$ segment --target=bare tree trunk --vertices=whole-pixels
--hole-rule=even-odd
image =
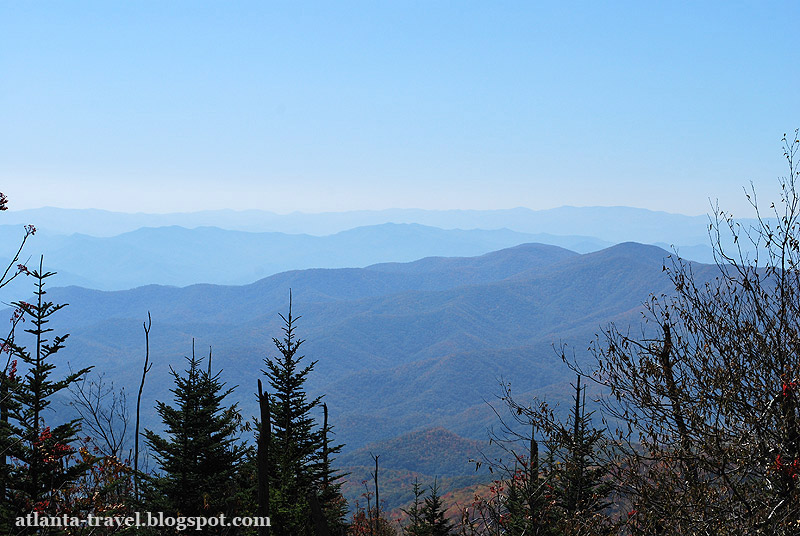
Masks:
[[[684,419],[684,413],[681,402],[680,393],[674,378],[673,367],[670,358],[673,348],[670,326],[666,321],[662,327],[664,338],[663,346],[658,355],[659,363],[664,375],[667,392],[671,407],[672,413],[679,436],[681,453],[689,473],[687,477],[692,488],[696,486],[698,479],[696,464],[691,452],[691,439],[688,432],[688,428]]]
[[[380,510],[379,492],[378,477],[378,470],[379,472],[378,461],[379,455],[372,455],[371,455],[375,462],[374,480],[375,488],[375,534],[379,534]]]
[[[308,495],[308,500],[315,528],[316,536],[331,536],[320,504],[314,490],[311,490]]]
[[[367,506],[367,524],[369,531],[370,536],[375,536],[375,532],[373,522],[372,523],[373,517],[373,513],[374,511],[371,506],[371,497],[368,491],[368,486],[365,481],[364,483],[367,490],[366,496]]]
[[[143,322],[143,327],[145,335],[146,351],[141,382],[139,387],[137,399],[135,432],[134,449],[134,494],[135,500],[139,501],[139,446],[140,424],[140,414],[141,400],[143,389],[145,383],[146,375],[153,365],[149,361],[149,335],[151,327],[151,316],[149,310],[147,323]]]
[[[325,492],[328,488],[328,404],[322,402],[322,409],[323,416],[322,425],[322,491]]]
[[[529,450],[529,461],[530,467],[528,481],[528,506],[533,530],[534,534],[538,533],[538,516],[536,498],[539,492],[539,464],[538,443],[535,438],[536,426],[532,422],[531,427],[531,436]]]
[[[262,383],[260,379],[258,381],[258,397],[260,409],[261,427],[257,443],[257,468],[258,490],[258,515],[261,517],[269,517],[270,512],[269,503],[269,493],[270,489],[269,482],[268,459],[268,453],[271,442],[271,420],[268,394],[263,392]],[[259,536],[269,536],[269,527],[259,527]]]

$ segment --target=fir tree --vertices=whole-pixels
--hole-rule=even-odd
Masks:
[[[612,487],[605,478],[608,474],[608,470],[604,463],[598,460],[598,450],[604,439],[603,432],[591,427],[591,412],[587,413],[585,407],[585,387],[581,388],[581,376],[578,375],[575,387],[574,404],[570,417],[571,433],[565,440],[565,458],[560,471],[556,471],[555,479],[558,484],[561,505],[568,519],[579,517],[591,517],[605,508],[610,504],[607,499]]]
[[[543,510],[538,489],[534,488],[538,483],[529,483],[528,474],[522,469],[516,469],[512,475],[503,483],[507,490],[503,503],[504,510],[498,521],[505,534],[512,536],[521,536],[525,534],[539,534],[543,525],[540,518]]]
[[[519,425],[530,427],[530,436],[524,436],[510,426],[510,422],[501,418],[503,433],[492,437],[511,455],[513,466],[498,460],[489,463],[505,478],[496,481],[493,489],[497,496],[497,501],[485,501],[481,504],[480,517],[510,535],[585,535],[602,533],[607,527],[609,519],[602,513],[609,504],[608,497],[611,492],[608,463],[602,457],[608,445],[604,434],[591,426],[592,413],[585,410],[585,392],[579,375],[575,390],[573,408],[567,421],[561,421],[547,403],[540,401],[524,406],[518,403],[511,395],[510,385],[501,382],[503,393],[502,398],[515,422]],[[524,440],[526,454],[521,456],[513,446]],[[540,455],[540,442],[544,450]]]
[[[317,361],[302,365],[304,357],[297,352],[304,341],[295,336],[295,323],[299,319],[292,316],[291,293],[288,316],[280,315],[284,323],[282,338],[272,338],[279,353],[275,358],[265,359],[267,380],[272,390],[270,394],[271,437],[270,444],[270,509],[275,534],[289,534],[298,536],[314,533],[310,501],[317,501],[320,505],[329,530],[336,533],[344,524],[346,506],[336,481],[340,476],[331,469],[332,455],[340,451],[341,445],[330,445],[331,428],[325,419],[322,427],[318,427],[313,416],[314,411],[322,407],[321,397],[309,398],[303,387]]]
[[[46,301],[45,281],[55,272],[44,272],[41,258],[39,268],[29,272],[36,282],[35,303],[14,302],[16,321],[30,321],[30,326],[24,331],[36,340],[30,350],[16,341],[13,335],[6,340],[5,347],[10,353],[11,365],[3,376],[3,419],[2,440],[4,452],[15,461],[4,469],[3,525],[15,516],[24,515],[34,510],[50,515],[59,515],[60,492],[84,473],[88,466],[74,461],[75,450],[73,446],[80,428],[78,419],[54,426],[47,426],[44,417],[54,395],[80,380],[90,369],[86,368],[58,380],[51,379],[55,366],[52,362],[53,357],[63,348],[68,335],[49,336],[53,330],[47,326],[52,316],[66,305]],[[26,371],[22,375],[16,370],[17,366]]]
[[[425,528],[423,518],[423,509],[424,499],[422,498],[423,492],[418,479],[416,477],[413,486],[414,501],[408,509],[402,509],[402,512],[408,516],[408,524],[402,530],[404,536],[425,536]]]
[[[445,518],[445,509],[438,490],[438,484],[436,478],[430,489],[429,496],[425,498],[425,503],[421,511],[423,525],[424,529],[422,533],[425,536],[451,536],[453,528],[453,523]]]
[[[226,407],[223,400],[234,390],[225,388],[225,384],[220,381],[220,373],[212,374],[209,360],[208,371],[200,370],[201,359],[196,358],[193,351],[183,375],[170,368],[176,385],[172,391],[176,405],[170,406],[163,402],[157,402],[157,411],[163,422],[167,437],[163,437],[150,430],[145,431],[146,439],[163,473],[151,480],[147,493],[149,501],[169,512],[186,516],[211,516],[223,513],[230,514],[234,504],[236,472],[245,455],[245,449],[238,443],[237,430],[241,419],[236,404]]]

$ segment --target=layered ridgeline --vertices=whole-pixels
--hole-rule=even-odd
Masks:
[[[707,216],[689,216],[629,207],[564,207],[542,210],[523,208],[492,210],[438,210],[404,209],[370,210],[321,213],[299,213],[281,214],[260,210],[221,210],[166,214],[122,213],[93,209],[42,208],[7,212],[4,216],[4,224],[23,224],[32,223],[45,230],[67,234],[77,233],[95,236],[113,236],[146,227],[181,226],[187,228],[210,226],[239,231],[321,235],[336,233],[358,227],[379,225],[385,223],[413,223],[447,229],[498,229],[505,228],[524,233],[547,233],[555,235],[584,235],[615,243],[625,241],[658,242],[691,245],[708,243]]]
[[[510,381],[519,395],[546,394],[553,400],[570,395],[564,387],[573,378],[552,346],[567,342],[579,361],[587,359],[587,347],[601,327],[611,321],[638,324],[641,305],[651,292],[668,291],[671,287],[662,269],[667,252],[655,247],[628,243],[583,255],[550,245],[528,244],[471,258],[430,258],[403,264],[380,264],[361,269],[320,269],[285,272],[245,286],[194,285],[185,288],[148,286],[126,291],[106,292],[73,287],[50,289],[50,299],[71,304],[52,320],[55,329],[72,333],[64,355],[74,369],[91,364],[121,385],[137,386],[145,346],[141,322],[152,313],[151,358],[155,365],[148,378],[142,408],[152,408],[156,400],[170,399],[169,365],[180,367],[194,340],[200,354],[213,345],[214,362],[229,385],[238,385],[236,395],[246,415],[256,414],[254,394],[265,356],[274,351],[271,340],[281,332],[278,314],[286,309],[290,287],[293,291],[295,313],[303,316],[296,326],[308,358],[319,361],[307,384],[312,393],[325,393],[338,441],[345,444],[346,451],[424,427],[441,426],[467,438],[482,439],[495,417],[485,402],[499,392],[498,378]],[[148,426],[158,426],[151,413],[145,416]]]
[[[707,218],[664,213],[626,207],[563,207],[539,212],[526,209],[483,211],[458,210],[448,211],[400,210],[280,215],[262,211],[214,211],[180,214],[129,214],[92,210],[73,210],[49,208],[6,212],[0,230],[0,241],[13,245],[20,238],[23,224],[33,223],[39,230],[26,247],[26,255],[36,258],[42,253],[49,268],[59,271],[62,283],[106,290],[119,290],[149,284],[186,286],[193,283],[244,284],[289,269],[359,267],[386,261],[404,262],[428,256],[471,256],[524,243],[536,242],[560,246],[581,253],[595,251],[626,240],[654,244],[669,250],[673,244],[684,257],[704,262],[712,260],[708,244]]]
[[[160,429],[155,402],[172,400],[170,367],[180,370],[193,345],[202,356],[213,346],[214,367],[228,386],[237,386],[230,399],[239,401],[244,417],[256,415],[256,380],[263,377],[264,357],[275,355],[271,337],[280,336],[281,322],[292,289],[297,335],[307,341],[302,348],[308,360],[318,360],[306,384],[311,395],[324,394],[337,443],[345,444],[334,465],[351,475],[342,489],[353,508],[373,470],[371,453],[381,456],[381,496],[388,511],[408,504],[416,478],[426,487],[436,479],[449,504],[469,499],[493,477],[484,469],[478,473],[470,460],[501,454],[487,442],[487,430],[499,423],[490,402],[502,412],[499,381],[510,382],[517,401],[541,397],[560,407],[562,415],[569,409],[573,375],[562,362],[557,350],[563,343],[578,362],[589,361],[588,345],[608,322],[638,326],[643,303],[651,293],[669,292],[673,288],[663,270],[670,253],[655,247],[628,242],[584,255],[559,247],[534,243],[516,246],[473,257],[431,257],[407,263],[380,263],[363,268],[299,270],[284,272],[244,286],[194,285],[183,288],[151,285],[124,291],[97,291],[74,286],[49,288],[48,299],[69,305],[52,318],[54,331],[72,333],[60,359],[74,370],[91,365],[117,387],[125,386],[132,400],[140,378],[144,352],[142,324],[149,311],[154,321],[150,335],[151,369],[142,401],[144,428]],[[699,282],[714,269],[708,265],[693,266]]]
[[[110,237],[59,233],[40,228],[26,246],[25,255],[38,259],[43,253],[46,265],[60,274],[60,284],[105,290],[122,290],[149,284],[184,286],[197,283],[244,284],[290,269],[360,267],[387,261],[409,261],[428,256],[472,256],[528,242],[555,244],[579,252],[597,251],[612,244],[591,237],[520,233],[506,229],[490,230],[447,230],[415,224],[386,224],[357,228],[323,236],[274,232],[248,232],[209,227],[188,228],[176,226],[141,228]],[[23,229],[18,225],[1,225],[0,242],[10,244],[17,242]]]

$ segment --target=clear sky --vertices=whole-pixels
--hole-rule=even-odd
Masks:
[[[27,2],[0,0],[0,190],[9,196],[12,209],[52,206],[154,212],[223,208],[313,212],[397,207],[490,209],[523,206],[538,209],[566,205],[625,205],[690,214],[707,213],[710,197],[736,212],[745,213],[742,187],[752,180],[765,197],[773,194],[778,176],[786,174],[780,143],[783,133],[800,126],[800,2],[480,2],[458,1],[271,2],[173,1]]]

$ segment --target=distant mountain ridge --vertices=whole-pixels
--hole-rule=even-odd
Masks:
[[[72,284],[104,290],[121,290],[149,284],[185,286],[197,283],[228,284],[245,284],[289,269],[361,267],[384,261],[410,261],[434,255],[448,257],[477,255],[527,242],[544,242],[593,251],[609,245],[587,237],[561,237],[520,233],[503,229],[490,231],[478,230],[446,230],[414,224],[384,224],[352,229],[327,236],[291,235],[280,233],[253,233],[209,227],[190,229],[179,227],[142,228],[112,237],[97,237],[79,234],[61,235],[45,232],[30,238],[25,250],[26,258],[37,258],[42,254],[49,269],[62,273],[61,284]],[[0,241],[11,246],[21,237],[21,228],[6,225],[0,227]]]
[[[689,216],[629,207],[563,207],[541,210],[522,208],[491,210],[443,210],[397,209],[318,213],[300,213],[280,214],[257,210],[221,210],[166,214],[122,213],[91,209],[63,209],[50,207],[6,212],[2,217],[5,224],[33,224],[50,231],[65,234],[79,233],[95,236],[111,236],[145,227],[180,226],[188,228],[212,226],[224,229],[255,232],[279,232],[297,234],[327,235],[358,227],[395,223],[413,223],[445,229],[476,229],[493,230],[505,228],[517,232],[585,236],[612,243],[627,241],[650,243],[682,244],[688,246],[708,244],[708,216]]]
[[[61,272],[63,283],[105,290],[121,290],[149,284],[185,286],[197,283],[245,284],[282,271],[312,268],[362,267],[376,263],[406,262],[430,256],[471,256],[530,242],[557,245],[579,253],[593,252],[627,240],[655,244],[669,250],[675,245],[682,256],[700,262],[713,262],[707,235],[708,219],[625,207],[562,207],[538,212],[524,208],[487,211],[454,210],[450,211],[398,210],[279,215],[263,211],[210,211],[180,214],[128,214],[94,210],[75,210],[48,208],[5,212],[0,219],[0,240],[11,248],[21,238],[21,223],[34,223],[40,230],[26,248],[26,255],[36,259],[43,254],[48,268]]]
[[[291,288],[306,360],[318,362],[307,384],[310,396],[323,395],[329,407],[334,442],[346,444],[335,464],[351,474],[344,490],[351,501],[364,492],[361,481],[370,479],[370,453],[379,454],[388,509],[408,504],[415,477],[426,486],[439,477],[442,489],[467,498],[491,476],[471,471],[469,460],[493,452],[486,442],[487,429],[497,424],[499,382],[510,383],[519,402],[544,397],[561,416],[568,411],[572,374],[558,355],[563,345],[570,358],[587,365],[592,359],[587,348],[607,323],[640,326],[643,302],[652,294],[670,293],[672,287],[662,267],[672,262],[664,248],[627,241],[610,247],[593,237],[526,234],[509,230],[447,230],[415,224],[386,224],[346,230],[325,237],[232,231],[213,227],[175,227],[143,228],[114,237],[66,236],[43,231],[36,237],[53,245],[45,257],[60,274],[51,280],[47,298],[68,305],[49,325],[58,333],[72,333],[60,355],[74,369],[92,364],[118,387],[138,384],[143,354],[142,321],[152,312],[151,358],[154,365],[143,393],[144,427],[159,429],[154,402],[171,400],[171,367],[181,371],[194,343],[200,356],[213,346],[214,365],[239,402],[245,419],[256,413],[254,382],[264,367],[263,358],[276,355],[270,338],[280,335],[279,313],[285,313]],[[128,290],[108,291],[56,286],[69,282],[111,285],[112,277],[174,277],[195,267],[194,273],[256,280],[244,285],[192,284],[184,287],[149,284]],[[263,278],[242,273],[268,261],[277,272],[282,261],[294,267],[327,262],[334,266],[288,270]],[[716,267],[692,264],[697,283],[712,276]],[[570,245],[584,253],[544,243],[517,243],[534,237]],[[20,230],[0,225],[0,238],[9,242]],[[4,289],[25,297],[18,286]],[[69,273],[89,266],[95,272]]]
[[[582,256],[554,246],[529,244],[466,259],[427,259],[403,265],[381,264],[360,269],[301,270],[278,274],[245,286],[195,285],[183,288],[150,285],[128,291],[104,292],[72,287],[50,289],[49,299],[70,304],[53,319],[52,328],[73,333],[63,354],[75,367],[93,364],[123,385],[136,383],[143,350],[142,321],[152,312],[151,352],[155,363],[145,395],[145,407],[169,398],[169,366],[181,367],[194,338],[199,351],[213,345],[214,362],[230,385],[240,385],[236,395],[247,415],[255,412],[253,381],[267,356],[274,355],[271,338],[281,332],[278,313],[285,312],[290,287],[294,296],[294,313],[302,315],[297,334],[306,340],[304,354],[319,362],[307,385],[312,393],[325,393],[338,437],[350,450],[426,426],[442,426],[466,438],[482,439],[494,416],[484,402],[497,392],[499,377],[513,382],[518,393],[552,392],[557,399],[572,378],[553,347],[567,342],[581,362],[588,360],[586,348],[600,327],[611,321],[639,323],[641,306],[650,293],[669,292],[671,285],[662,270],[668,253],[654,246],[626,243]],[[711,267],[695,264],[695,273],[701,276]]]

